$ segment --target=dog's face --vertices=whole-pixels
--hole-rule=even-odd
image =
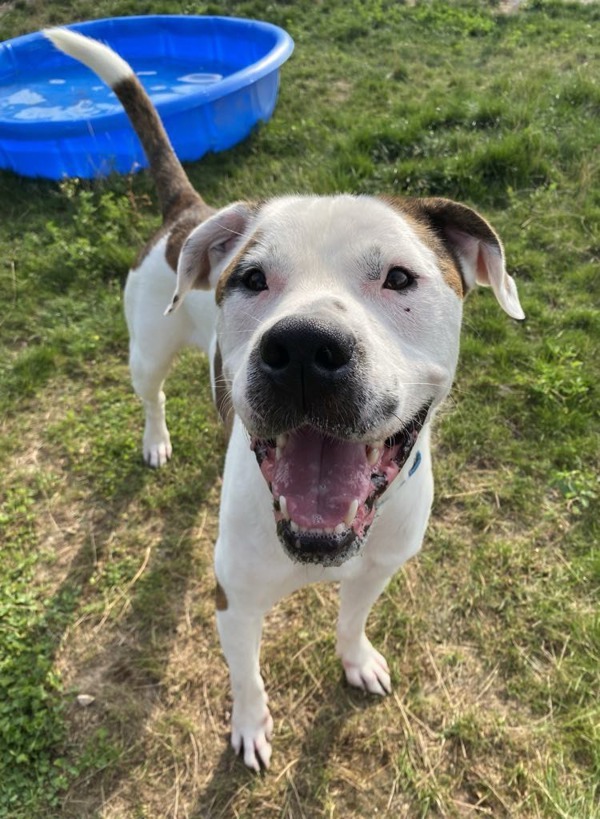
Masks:
[[[522,317],[514,284],[504,269],[502,248],[491,227],[473,211],[445,200],[383,200],[367,197],[288,197],[257,205],[239,203],[221,212],[194,231],[181,252],[175,305],[190,287],[214,285],[219,306],[217,333],[223,377],[234,409],[248,430],[261,471],[271,490],[278,535],[287,552],[297,560],[335,566],[359,551],[374,517],[377,500],[402,470],[425,423],[450,390],[458,355],[463,295],[477,279],[492,285],[503,307],[516,318]]]

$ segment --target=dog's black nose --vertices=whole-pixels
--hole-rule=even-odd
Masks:
[[[280,320],[263,335],[259,348],[260,366],[262,371],[272,384],[284,389],[294,396],[296,405],[305,409],[315,400],[332,391],[346,380],[353,370],[356,340],[353,334],[335,324],[314,318],[290,316]]]

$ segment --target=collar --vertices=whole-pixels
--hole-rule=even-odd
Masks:
[[[415,473],[418,468],[420,464],[422,459],[421,452],[417,451],[414,461],[408,473],[407,477],[411,477]]]

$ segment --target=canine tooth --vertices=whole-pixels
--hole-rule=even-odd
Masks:
[[[292,531],[292,532],[296,533],[299,531],[299,527],[294,521],[290,521],[290,527]]]
[[[339,534],[343,533],[346,529],[347,528],[344,523],[340,523],[334,528],[334,532],[335,534]]]
[[[381,450],[377,447],[372,447],[368,446],[367,449],[367,458],[369,465],[373,466],[378,460],[380,456],[380,452]]]
[[[286,433],[281,433],[283,434],[278,435],[276,439],[276,445],[279,449],[283,450],[285,447],[288,441],[289,435]]]
[[[285,519],[289,519],[288,509],[287,506],[287,502],[285,496],[281,495],[279,498],[280,511]]]
[[[351,526],[356,516],[358,508],[358,500],[354,499],[351,503],[348,509],[347,515],[344,519],[344,522],[348,528]]]

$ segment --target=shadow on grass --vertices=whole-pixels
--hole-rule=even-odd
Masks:
[[[330,798],[327,787],[331,757],[343,746],[343,729],[348,719],[359,711],[365,711],[381,703],[381,698],[350,688],[342,674],[339,682],[320,689],[319,697],[320,705],[312,721],[306,730],[298,758],[286,771],[287,760],[282,761],[286,781],[280,799],[281,814],[306,819],[322,815],[325,807],[325,800]],[[195,819],[225,819],[233,814],[233,804],[238,793],[243,789],[250,790],[259,785],[263,776],[267,778],[275,775],[271,770],[258,775],[245,768],[241,757],[236,757],[229,746],[222,754],[210,780],[190,815]],[[273,741],[277,754],[277,723]]]
[[[161,480],[162,476],[133,461],[122,466],[122,473],[109,500],[103,492],[91,493],[84,504],[93,517],[93,532],[80,546],[61,585],[45,604],[46,614],[31,631],[27,643],[33,647],[44,646],[43,668],[56,663],[59,651],[70,628],[85,634],[90,646],[78,647],[84,658],[76,669],[76,691],[66,691],[62,703],[54,712],[57,734],[52,744],[54,762],[58,750],[62,763],[76,777],[62,800],[61,815],[68,817],[96,816],[136,766],[143,762],[142,736],[148,719],[158,700],[174,641],[177,626],[183,615],[187,588],[194,574],[196,541],[193,530],[216,475],[216,465],[199,475],[188,473],[184,480],[173,479],[175,489],[164,509],[153,513],[161,537],[151,551],[140,550],[137,580],[122,583],[122,596],[111,596],[117,605],[101,614],[99,623],[97,612],[89,615],[89,628],[84,625],[86,598],[98,563],[114,548],[114,531],[151,481]],[[78,693],[92,694],[95,699],[93,708],[83,708],[75,701]],[[129,610],[117,624],[108,615],[128,606]],[[75,623],[75,616],[83,611],[83,616]],[[32,769],[28,775],[34,779],[37,773]]]
[[[233,804],[238,793],[245,789],[252,790],[260,781],[260,776],[268,776],[269,774],[256,774],[245,767],[241,759],[236,756],[229,745],[229,736],[227,736],[227,745],[213,771],[210,781],[189,814],[192,819],[218,819],[233,816]]]

